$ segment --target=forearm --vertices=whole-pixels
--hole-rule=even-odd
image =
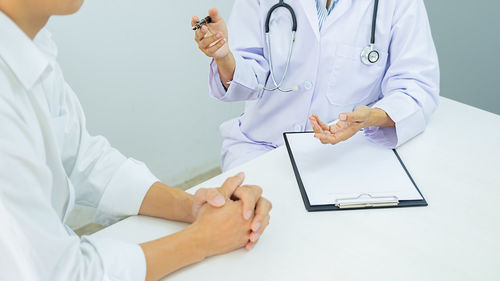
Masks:
[[[233,76],[235,71],[236,65],[235,59],[231,51],[229,54],[223,58],[219,59],[214,59],[217,65],[219,71],[219,75],[222,82],[225,87],[228,88],[229,86],[229,82],[233,80]]]
[[[165,219],[192,223],[194,220],[192,206],[193,208],[193,196],[177,188],[168,186],[160,182],[155,182],[148,191],[142,203],[139,213],[141,215],[163,218]]]
[[[191,226],[175,234],[152,241],[144,243],[140,245],[144,253],[146,261],[146,281],[155,281],[187,265],[203,260],[207,255],[203,249],[204,244],[203,237],[194,227]]]

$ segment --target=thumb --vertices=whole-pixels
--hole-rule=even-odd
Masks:
[[[213,23],[216,23],[220,21],[223,21],[223,19],[220,15],[217,9],[215,8],[211,8],[209,11],[209,16],[210,16]]]
[[[350,113],[343,113],[339,114],[339,119],[340,121],[353,122],[361,122],[366,121],[367,115],[365,111],[354,111]]]
[[[232,177],[229,177],[220,188],[218,188],[219,194],[220,192],[225,199],[229,199],[233,194],[236,189],[243,183],[245,176],[244,172],[240,172],[240,173]]]

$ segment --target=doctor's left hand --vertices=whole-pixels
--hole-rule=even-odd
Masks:
[[[242,185],[245,177],[243,172],[238,175],[228,178],[220,188],[201,188],[195,193],[193,201],[193,217],[196,218],[200,210],[204,204],[208,204],[214,207],[221,207],[225,205],[226,201],[231,200],[239,200],[243,202],[242,215],[246,220],[252,219],[251,226],[252,232],[249,240],[246,246],[246,250],[251,250],[257,242],[269,223],[270,217],[269,213],[272,208],[272,203],[262,196],[262,190],[259,186],[251,185]]]
[[[334,125],[328,125],[322,122],[317,115],[313,114],[310,118],[311,124],[315,133],[314,137],[319,139],[324,144],[335,144],[348,139],[355,135],[361,129],[369,127],[393,127],[396,125],[383,109],[375,108],[371,108],[367,106],[358,106],[352,113],[343,113],[339,114],[339,121]]]

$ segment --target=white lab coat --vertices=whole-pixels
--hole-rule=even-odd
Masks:
[[[385,110],[396,124],[396,128],[369,128],[364,131],[370,140],[391,148],[399,146],[423,131],[438,103],[439,87],[439,69],[438,60],[423,0],[380,0],[376,31],[376,47],[380,54],[380,61],[370,67],[362,63],[360,57],[363,48],[370,43],[374,0],[339,0],[319,31],[316,4],[315,0],[286,0],[285,2],[294,8],[298,24],[296,39],[288,73],[283,88],[292,88],[298,85],[298,91],[288,93],[264,91],[259,90],[258,84],[264,84],[269,88],[274,87],[269,71],[270,52],[265,43],[264,23],[269,10],[279,0],[236,0],[229,22],[229,45],[235,57],[236,67],[233,80],[226,92],[222,85],[216,63],[211,63],[209,79],[210,95],[222,101],[246,101],[244,113],[240,117],[228,121],[221,125],[220,130],[224,140],[222,148],[222,159],[223,171],[232,168],[276,147],[283,145],[282,132],[312,130],[307,118],[313,113],[328,122],[336,119],[339,113],[352,111],[358,105],[372,105]],[[274,12],[270,24],[272,43],[272,54],[276,79],[280,80],[285,67],[288,51],[291,22],[288,11],[282,8]]]
[[[43,29],[32,42],[7,16],[0,12],[0,204],[1,231],[0,252],[1,258],[0,267],[0,280],[30,280],[33,275],[39,280],[55,281],[82,280],[144,280],[146,272],[145,257],[139,245],[114,240],[85,237],[81,239],[64,224],[75,203],[98,207],[96,222],[107,225],[127,216],[137,214],[146,192],[157,179],[151,173],[143,163],[127,158],[111,147],[105,138],[90,136],[86,129],[85,118],[77,97],[64,80],[61,70],[55,60],[57,50],[48,32]]]

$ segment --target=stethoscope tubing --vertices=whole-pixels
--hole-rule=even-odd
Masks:
[[[373,13],[372,20],[371,37],[370,44],[374,45],[375,43],[376,37],[375,39],[376,33],[376,26],[378,14],[378,8],[379,0],[375,0]]]
[[[263,85],[259,85],[259,89],[267,91],[273,91],[278,90],[282,92],[291,92],[297,90],[297,86],[291,89],[282,89],[281,87],[286,77],[290,65],[297,28],[297,19],[293,8],[283,0],[279,0],[279,2],[271,7],[267,14],[265,25],[265,32],[266,44],[269,51],[269,57],[270,75],[275,88],[267,88]],[[284,72],[279,82],[277,82],[274,74],[274,70],[272,58],[270,27],[270,22],[273,12],[279,8],[284,8],[289,11],[292,19],[292,32],[287,61]],[[366,64],[375,64],[378,60],[378,51],[375,50],[376,30],[376,26],[378,11],[379,0],[375,0],[372,19],[372,24],[370,42],[369,47],[368,45],[362,53],[362,61]],[[375,61],[371,61],[369,56],[372,52],[376,53],[377,57]],[[369,51],[365,54],[366,49]]]

